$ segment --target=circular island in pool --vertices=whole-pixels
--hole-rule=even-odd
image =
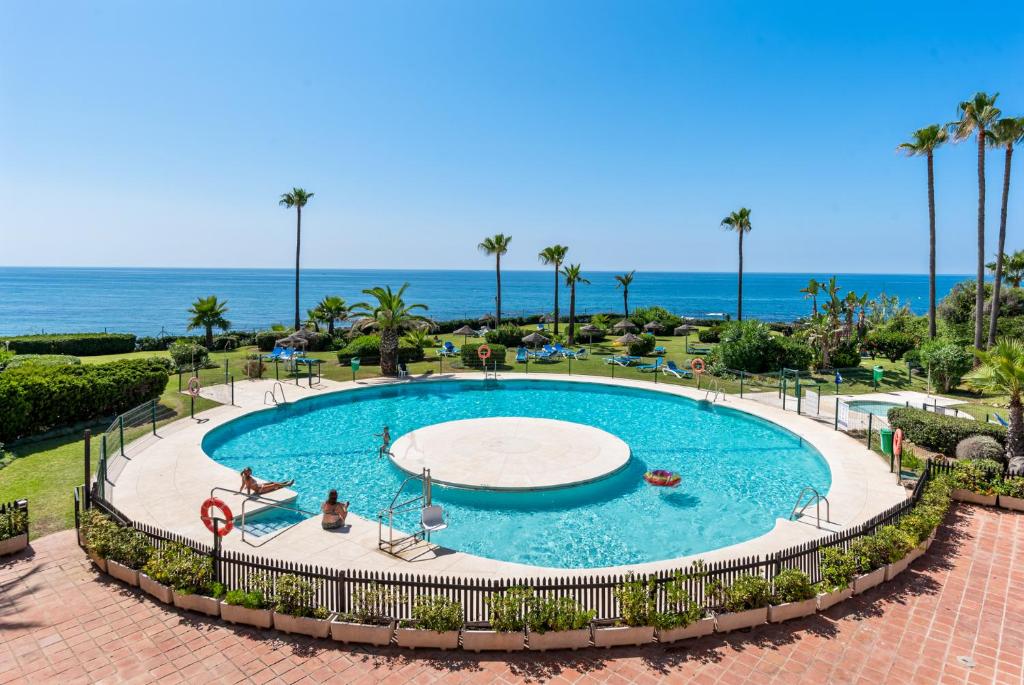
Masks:
[[[433,500],[445,509],[448,528],[432,535],[432,542],[469,554],[499,560],[554,568],[596,568],[659,561],[698,554],[756,538],[772,530],[779,518],[787,518],[804,485],[825,494],[833,483],[828,464],[814,447],[793,432],[748,413],[667,392],[591,382],[506,378],[496,383],[477,380],[450,380],[376,386],[326,394],[240,417],[206,433],[202,449],[217,462],[236,471],[250,465],[260,479],[294,480],[299,508],[316,512],[328,489],[337,489],[354,514],[372,520],[390,504],[407,473],[379,454],[381,428],[387,424],[398,448],[404,437],[431,426],[466,419],[513,417],[569,422],[601,431],[624,443],[630,456],[622,468],[591,482],[537,490],[507,490],[433,486]],[[676,488],[655,487],[644,481],[644,472],[661,469],[682,474],[682,483]],[[418,514],[414,511],[395,525],[406,530],[417,529]]]

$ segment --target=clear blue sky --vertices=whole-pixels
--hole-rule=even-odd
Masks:
[[[961,3],[477,2],[33,2],[0,1],[0,265],[288,266],[293,258],[294,217],[275,203],[280,193],[297,184],[317,193],[304,216],[304,265],[311,267],[491,268],[475,247],[483,236],[501,231],[513,235],[509,268],[538,268],[536,252],[559,241],[588,269],[726,271],[736,268],[735,237],[716,228],[724,215],[743,204],[752,208],[754,227],[745,250],[750,271],[925,272],[926,264],[925,162],[900,158],[894,149],[914,128],[955,119],[957,103],[979,90],[998,91],[1005,114],[1024,115],[1024,3],[1008,3],[973,13]],[[937,156],[940,272],[965,273],[973,269],[976,192],[974,147],[961,143]],[[1010,210],[1009,247],[1024,248],[1024,170],[1018,161]],[[989,161],[989,244],[995,244],[1003,157],[996,152]]]

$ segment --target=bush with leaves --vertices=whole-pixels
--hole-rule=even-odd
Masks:
[[[1018,499],[1024,499],[1024,477],[1020,476],[1005,478],[996,485],[996,490],[1001,497],[1010,497]]]
[[[642,333],[637,341],[629,344],[628,349],[629,356],[645,356],[651,354],[657,344],[656,338],[653,334],[647,333]]]
[[[916,540],[904,530],[894,525],[887,525],[878,529],[874,535],[876,547],[881,555],[885,563],[894,563],[906,557],[916,544]]]
[[[472,342],[463,345],[460,349],[460,356],[463,366],[468,368],[479,369],[483,369],[483,363],[479,356],[478,351],[483,343],[473,343]],[[492,369],[496,363],[499,368],[503,367],[505,363],[507,347],[499,344],[487,344],[491,351],[491,355],[487,360],[488,369]]]
[[[662,332],[671,333],[673,329],[682,324],[682,319],[661,306],[647,306],[633,309],[628,319],[641,330],[648,323],[652,321],[656,322],[662,326]]]
[[[705,329],[701,329],[698,333],[698,338],[701,343],[718,343],[721,337],[722,329],[722,325],[714,325]]]
[[[769,326],[756,320],[747,320],[728,323],[721,327],[720,343],[716,351],[716,359],[720,360],[727,368],[754,373],[769,371],[776,371],[781,368],[808,369],[813,358],[813,350],[800,340],[784,338],[773,334]]]
[[[179,543],[171,542],[160,548],[154,550],[142,569],[145,574],[157,582],[171,587],[183,594],[212,594],[212,561],[209,557]]]
[[[247,581],[248,591],[240,588],[227,592],[224,599],[225,603],[250,609],[267,609],[273,604],[273,582],[266,573],[255,573],[248,576]]]
[[[274,594],[274,612],[299,617],[325,618],[329,615],[326,609],[317,605],[316,600],[316,595],[320,587],[320,582],[309,581],[294,574],[283,574],[276,579]]]
[[[80,358],[69,355],[43,354],[39,355],[35,354],[27,354],[25,355],[15,355],[9,358],[5,366],[0,368],[12,369],[27,365],[42,366],[72,366],[81,364]]]
[[[209,352],[203,345],[185,340],[178,340],[167,349],[174,364],[175,369],[182,370],[200,369],[205,368],[209,360]]]
[[[830,364],[832,368],[841,369],[855,368],[860,366],[862,360],[859,345],[854,341],[848,340],[838,344],[830,353]]]
[[[533,589],[516,585],[503,592],[489,596],[485,599],[490,615],[490,625],[495,631],[504,632],[519,632],[525,629],[529,608],[535,600]]]
[[[922,447],[950,455],[954,454],[957,446],[963,439],[976,435],[987,435],[1005,445],[1006,428],[973,420],[942,415],[920,409],[900,407],[889,409],[887,416],[890,426],[894,429],[901,429],[906,439]]]
[[[337,353],[338,362],[344,366],[348,366],[354,357],[358,357],[363,365],[374,364],[380,364],[380,336],[376,334],[360,335],[351,340],[341,349]],[[404,338],[399,341],[398,354],[398,361],[409,363],[422,360],[424,356],[424,350]]]
[[[391,619],[397,612],[397,606],[405,601],[404,595],[393,588],[372,583],[353,592],[351,600],[351,611],[340,616],[341,620],[368,625],[381,625],[390,623]]]
[[[638,577],[630,572],[621,584],[614,588],[613,592],[619,604],[622,621],[625,625],[633,627],[652,625],[652,616],[656,612],[654,583],[648,579]]]
[[[749,574],[739,574],[728,587],[724,585],[717,579],[708,584],[707,591],[715,603],[729,612],[739,612],[766,607],[771,603],[772,597],[771,584],[766,578]]]
[[[930,374],[931,381],[936,384],[943,392],[947,392],[960,384],[964,376],[973,368],[973,355],[963,346],[947,340],[938,339],[924,343],[919,350],[917,362]]]
[[[996,461],[1004,461],[1006,456],[1004,447],[996,440],[990,436],[984,435],[976,435],[961,440],[956,446],[956,458],[965,460],[970,459],[974,460],[985,459]]]
[[[5,540],[26,533],[28,529],[28,515],[26,509],[12,508],[5,513],[0,514],[0,540]]]
[[[880,545],[878,539],[874,536],[863,536],[856,539],[851,543],[848,551],[853,561],[857,574],[864,575],[882,567],[888,563],[887,556],[887,550]]]
[[[832,592],[845,589],[849,586],[857,572],[857,564],[852,554],[840,547],[822,547],[820,551],[820,570],[822,579],[820,583],[821,589],[826,592]]]
[[[893,362],[900,360],[906,353],[916,347],[917,341],[911,334],[893,330],[876,330],[869,334],[864,344],[867,348],[880,354]]]
[[[773,582],[774,588],[773,603],[780,604],[804,601],[815,597],[816,593],[808,575],[804,572],[795,568],[787,568],[776,575]]]
[[[115,543],[115,539],[119,532],[119,526],[97,508],[91,508],[82,513],[80,520],[80,527],[83,540],[87,550],[94,555],[103,558],[107,558]]]
[[[665,611],[652,611],[651,618],[652,624],[661,631],[690,625],[702,619],[707,615],[707,610],[693,599],[686,588],[687,581],[696,575],[703,577],[702,569],[696,574],[684,574],[680,572],[676,572],[672,579],[662,584],[661,589],[664,596]]]
[[[486,342],[490,344],[499,344],[508,347],[515,347],[522,344],[522,339],[525,334],[521,328],[513,324],[504,323],[498,328],[487,332],[484,337]]]
[[[966,490],[983,495],[991,495],[996,493],[996,486],[1001,479],[1002,466],[999,462],[988,459],[957,461],[951,476],[952,488]]]
[[[541,633],[584,629],[588,627],[595,616],[595,612],[583,610],[577,601],[571,597],[559,597],[555,598],[539,598],[530,605],[527,616],[527,624],[531,632]]]
[[[111,538],[109,550],[106,556],[108,560],[112,560],[129,568],[135,570],[141,569],[146,563],[153,552],[153,548],[148,537],[143,533],[133,528],[127,527],[117,527]]]
[[[414,603],[412,614],[417,629],[443,632],[459,630],[464,622],[461,604],[442,595],[418,596]]]
[[[136,336],[132,334],[116,333],[74,333],[72,334],[46,334],[19,336],[4,339],[9,343],[9,349],[19,354],[50,354],[84,356],[92,356],[112,354],[122,354],[134,352],[136,344]]]

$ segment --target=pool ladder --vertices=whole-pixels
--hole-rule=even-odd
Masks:
[[[264,402],[265,405],[270,404],[276,405],[287,404],[282,383],[278,381],[276,381],[271,391],[265,391]],[[277,400],[277,390],[280,389],[280,401]]]
[[[408,476],[402,483],[393,498],[388,508],[381,510],[378,514],[378,548],[394,556],[398,556],[401,552],[422,540],[429,540],[429,531],[424,527],[412,534],[406,535],[399,531],[399,537],[395,538],[395,515],[419,509],[421,513],[421,521],[423,511],[432,506],[432,480],[429,469],[424,468],[421,474]],[[422,489],[421,494],[410,498],[401,503],[397,502],[408,484],[417,480],[421,481]],[[386,526],[388,530],[386,535],[384,531]]]
[[[724,392],[721,391],[718,379],[712,377],[711,382],[706,391],[705,400],[714,403],[720,399],[724,399]]]
[[[791,520],[803,515],[807,508],[814,504],[816,508],[816,527],[821,529],[821,503],[824,502],[826,507],[825,522],[830,524],[830,504],[828,498],[822,495],[812,486],[808,485],[802,489],[797,499],[789,518]],[[801,505],[806,495],[809,495],[806,502]]]

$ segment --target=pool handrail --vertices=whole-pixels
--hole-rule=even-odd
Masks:
[[[221,486],[216,486],[210,489],[210,497],[213,498],[215,490],[240,496],[243,498],[241,512],[235,519],[239,520],[238,527],[241,533],[241,540],[250,546],[259,547],[299,523],[299,521],[288,525],[268,536],[257,545],[245,539],[245,531],[246,503],[255,500],[267,507],[290,510],[302,514],[308,518],[316,515],[316,512],[308,512],[295,506],[289,506],[284,503],[256,494],[246,493],[241,490],[235,490]]]

